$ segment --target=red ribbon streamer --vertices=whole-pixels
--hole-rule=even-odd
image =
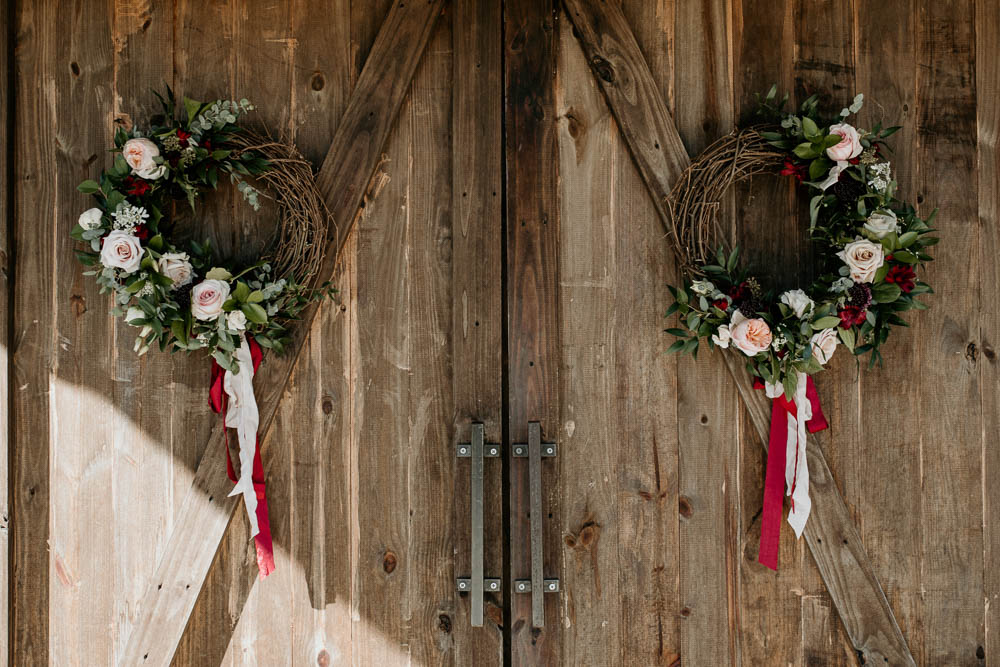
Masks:
[[[268,507],[266,497],[265,479],[260,452],[259,435],[256,442],[253,464],[252,480],[258,502],[256,510],[259,533],[254,537],[260,578],[262,579],[275,570],[272,539],[269,523]],[[214,412],[222,414],[224,422],[227,474],[230,480],[236,484],[238,480],[232,464],[228,442],[228,430],[225,426],[225,420],[228,398],[224,390],[224,379],[225,371],[213,358],[211,370],[211,382],[209,396],[209,403]],[[247,337],[255,374],[261,362],[263,354],[261,348],[252,337]]]
[[[790,401],[782,394],[772,400],[772,412],[770,428],[761,525],[761,538],[758,562],[773,570],[777,570],[785,479],[788,416],[797,416],[797,407],[794,401]],[[806,422],[807,429],[811,434],[828,428],[828,423],[822,411],[814,382],[811,376],[807,376],[806,396],[812,407],[812,418]],[[764,384],[759,378],[754,380],[754,387],[758,389],[764,388]]]

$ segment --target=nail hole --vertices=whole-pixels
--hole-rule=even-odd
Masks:
[[[529,362],[529,366],[532,367],[534,366],[534,362],[532,361],[533,362]]]
[[[75,62],[71,62],[70,67],[71,71],[74,76],[79,76],[81,71],[79,65]]]
[[[479,321],[475,321],[473,325],[477,327],[480,326],[480,322]]]
[[[325,84],[325,80],[320,72],[316,72],[311,78],[310,85],[313,91],[320,91],[324,88]]]

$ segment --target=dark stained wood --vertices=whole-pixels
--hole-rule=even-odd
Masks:
[[[855,647],[870,657],[912,663],[908,650],[882,591],[872,571],[860,540],[815,439],[811,437],[809,449],[813,510],[806,532],[806,538]],[[592,63],[600,63],[603,70],[597,77],[634,156],[648,154],[648,143],[674,147],[670,163],[682,167],[687,159],[661,99],[655,95],[655,87],[649,84],[651,75],[618,8],[577,0],[568,0],[567,7]],[[731,356],[724,356],[762,439],[766,439],[768,427],[768,400],[760,393],[753,390],[745,369]],[[656,172],[643,167],[651,163],[647,157],[636,157],[636,163],[652,193],[668,192],[671,180],[679,175],[680,169]],[[641,88],[647,93],[632,93],[632,97],[651,107],[636,109],[621,92],[616,82],[635,82],[628,89]],[[634,144],[632,138],[641,134],[647,137],[643,143]],[[657,125],[644,125],[650,119],[657,119]]]
[[[503,442],[502,336],[505,317],[502,307],[502,198],[503,132],[502,14],[500,3],[456,0],[452,4],[452,23],[451,160],[451,299],[452,391],[454,399],[454,442],[469,442],[471,422],[483,422],[487,442]],[[503,663],[503,595],[485,595],[484,628],[471,628],[468,597],[458,598],[452,619],[456,664],[495,665]],[[484,574],[503,578],[503,460],[497,459],[484,464]],[[463,460],[455,465],[454,494],[451,500],[455,555],[455,577],[471,573],[470,506],[470,469]]]
[[[407,89],[398,79],[404,76],[408,83],[428,38],[430,27],[440,12],[440,1],[423,4],[395,4],[387,17],[346,112],[335,141],[316,180],[328,198],[327,205],[339,225],[329,239],[328,251],[318,275],[332,277],[341,245],[364,198],[366,187],[354,182],[361,177],[366,185],[381,158],[381,151],[394,116]],[[129,662],[138,663],[144,655],[160,656],[160,661],[172,656],[218,544],[231,520],[235,503],[225,495],[230,484],[225,474],[224,453],[218,448],[208,448],[196,471],[195,479],[151,583],[139,607],[138,617],[124,657]],[[282,357],[269,358],[258,374],[257,387],[263,450],[267,451],[267,432],[317,309],[314,304],[302,314],[302,325],[295,330],[293,341]],[[222,441],[221,426],[215,426],[209,441]],[[350,177],[331,175],[330,171],[350,172]],[[351,188],[353,197],[346,196],[339,188]],[[220,512],[211,503],[223,506]]]
[[[981,501],[969,502],[983,486],[983,448],[995,447],[995,434],[983,430],[982,341],[976,309],[996,310],[996,299],[992,287],[984,284],[984,300],[977,304],[970,286],[980,284],[980,240],[985,227],[978,223],[978,195],[975,38],[977,19],[972,1],[939,4],[923,1],[915,3],[920,22],[916,30],[916,140],[912,163],[915,173],[915,190],[910,197],[925,216],[934,206],[940,209],[933,226],[941,230],[942,243],[933,248],[935,260],[927,270],[927,280],[934,286],[933,307],[921,315],[917,339],[920,361],[919,381],[913,394],[921,471],[921,620],[925,628],[923,658],[927,664],[971,664],[984,641],[983,550],[983,509]],[[987,569],[996,569],[997,563],[985,563]],[[948,633],[934,631],[948,626]],[[986,489],[994,486],[987,478]]]
[[[680,525],[679,563],[680,579],[680,603],[687,612],[682,616],[680,653],[683,661],[693,657],[700,664],[729,664],[739,659],[739,618],[738,582],[740,557],[739,496],[739,406],[736,391],[726,369],[710,353],[697,361],[687,357],[679,360],[677,389],[679,493],[684,500],[687,515]],[[676,50],[679,55],[674,68],[674,89],[685,92],[677,99],[674,109],[677,131],[688,154],[695,155],[734,126],[732,75],[727,54],[733,36],[725,1],[718,0],[701,3],[677,3],[675,19]],[[723,200],[721,220],[734,220],[735,192]]]
[[[11,310],[13,298],[13,244],[14,238],[12,201],[13,197],[13,147],[10,130],[14,120],[14,81],[11,75],[13,60],[14,11],[12,3],[6,3],[0,11],[0,148],[0,172],[4,181],[0,188],[0,313],[4,313],[0,326],[0,551],[6,563],[11,563],[10,517],[11,443],[13,438],[11,380],[12,355],[10,347],[13,330],[13,315]],[[10,647],[10,567],[0,568],[0,644],[5,648]],[[0,650],[0,667],[8,667],[10,650]]]
[[[980,234],[979,256],[981,281],[982,285],[995,285],[1000,278],[1000,188],[1000,110],[992,101],[1000,91],[1000,51],[994,47],[1000,42],[1000,15],[988,1],[976,2],[976,91],[978,142],[978,182]],[[989,288],[980,290],[978,308],[980,338],[979,380],[982,393],[983,480],[993,480],[1000,469],[1000,449],[996,445],[996,433],[1000,432],[1000,382],[998,378],[997,348],[1000,344],[1000,314],[991,304],[996,303],[993,291]],[[994,604],[1000,597],[1000,568],[995,567],[1000,560],[1000,494],[988,490],[994,487],[985,481],[984,504],[984,565],[985,633],[984,656],[1000,656],[1000,605]]]
[[[509,442],[527,442],[528,422],[537,421],[541,423],[543,440],[558,442],[561,438],[558,400],[559,372],[558,253],[560,225],[557,194],[556,127],[553,87],[555,71],[556,7],[551,1],[515,0],[504,4],[505,74],[505,148],[507,175],[507,290]],[[545,595],[545,628],[531,628],[531,595],[511,595],[511,661],[517,665],[554,664],[560,662],[561,634],[560,612],[565,593]],[[510,471],[510,580],[531,577],[527,459],[515,460],[507,446],[507,461]],[[543,496],[544,576],[561,577],[559,556],[563,521],[559,491],[561,463],[571,453],[562,448],[557,458],[542,462]]]

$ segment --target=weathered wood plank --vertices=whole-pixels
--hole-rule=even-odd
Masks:
[[[507,311],[509,375],[509,442],[527,442],[529,421],[541,422],[543,438],[559,441],[558,390],[559,386],[558,251],[560,243],[556,155],[557,151],[553,80],[555,72],[556,7],[552,1],[516,0],[504,4],[505,72],[505,149],[507,174]],[[563,607],[562,595],[545,595],[544,611],[548,621],[543,628],[532,628],[531,595],[511,596],[511,659],[515,665],[558,664],[561,659],[561,628],[559,612]],[[514,460],[511,447],[505,448],[510,474],[510,579],[529,578],[531,572],[528,473],[527,460]],[[559,565],[561,516],[560,468],[569,453],[562,449],[556,459],[543,462],[543,516],[535,518],[543,524],[544,576],[561,576]]]
[[[363,201],[368,181],[381,158],[381,150],[434,23],[441,10],[441,0],[421,4],[394,4],[383,26],[317,180],[338,226],[332,229],[320,276],[333,276],[339,250]],[[193,485],[180,511],[175,528],[141,605],[123,660],[127,664],[142,664],[143,660],[168,661],[173,654],[213,556],[231,518],[236,504],[225,496],[230,485],[225,474],[224,453],[217,447],[209,447],[199,464]],[[261,416],[262,445],[267,448],[266,434],[317,309],[315,305],[303,313],[302,323],[284,357],[269,358],[258,375],[257,390]],[[210,442],[222,442],[221,426],[214,427]]]
[[[982,341],[977,309],[995,310],[996,299],[990,286],[980,283],[980,244],[983,227],[977,223],[978,203],[976,88],[976,18],[972,0],[943,4],[921,0],[915,6],[921,19],[916,31],[916,149],[911,160],[916,170],[916,190],[908,196],[925,216],[933,206],[941,210],[933,225],[941,230],[942,244],[933,248],[935,261],[928,266],[927,281],[934,286],[933,308],[919,314],[918,352],[919,378],[913,398],[921,471],[920,519],[922,524],[921,621],[925,629],[923,659],[928,664],[977,664],[977,650],[984,645],[982,458],[983,417],[982,388],[979,383]],[[980,304],[970,286],[979,283],[989,299]],[[988,569],[996,569],[996,563],[984,563]],[[898,512],[913,511],[900,505]],[[935,631],[946,626],[948,633]]]
[[[119,319],[108,318],[109,299],[104,295],[93,303],[97,323],[113,329],[115,343],[109,350],[115,383],[110,398],[114,416],[107,443],[84,437],[74,447],[86,450],[96,445],[106,449],[110,458],[110,483],[106,489],[95,488],[95,498],[83,497],[86,504],[106,499],[112,513],[106,534],[103,527],[94,532],[87,524],[72,520],[64,522],[64,529],[78,533],[83,558],[104,563],[94,577],[105,581],[109,591],[106,599],[88,597],[83,604],[92,613],[110,618],[111,633],[100,632],[84,638],[84,655],[109,655],[108,663],[115,663],[128,637],[138,601],[144,593],[160,551],[166,541],[175,508],[174,487],[176,477],[190,479],[191,457],[174,451],[171,426],[176,418],[175,383],[193,364],[173,362],[191,360],[155,352],[139,358],[131,350],[137,331]],[[146,125],[152,115],[161,111],[149,88],[172,80],[174,55],[173,3],[164,1],[141,4],[116,0],[113,7],[112,40],[114,47],[113,101],[115,122],[127,127]],[[101,156],[91,167],[90,178],[109,165],[109,157],[96,145],[91,148]],[[102,371],[87,369],[85,374],[95,376]],[[61,507],[61,502],[54,497],[52,507]],[[80,207],[91,205],[81,196]],[[68,443],[64,436],[56,442]],[[72,661],[73,652],[64,657]]]
[[[11,128],[14,121],[14,80],[11,74],[13,70],[14,14],[13,3],[5,3],[0,12],[0,148],[0,173],[3,183],[0,187],[0,311],[5,319],[0,325],[0,551],[5,563],[11,563],[10,517],[11,443],[13,436],[13,424],[11,420],[12,390],[12,377],[10,373],[13,356],[9,350],[14,332],[12,307],[14,283],[13,269],[14,225],[12,208],[14,175],[12,168],[14,156]],[[10,639],[10,566],[0,569],[0,667],[8,667]]]
[[[618,431],[617,382],[619,378],[616,343],[621,324],[618,306],[630,300],[619,291],[618,214],[615,208],[615,148],[620,142],[615,135],[613,121],[588,71],[587,63],[568,22],[560,18],[555,93],[559,168],[558,195],[560,224],[558,297],[560,326],[559,437],[564,447],[559,491],[563,505],[561,557],[565,564],[562,574],[563,605],[562,664],[621,665],[621,595],[619,587],[619,444],[632,441],[634,433]]]
[[[706,354],[698,362],[688,357],[679,360],[677,389],[679,492],[687,510],[680,526],[679,558],[680,562],[681,646],[680,653],[685,664],[708,665],[732,664],[739,661],[739,615],[738,584],[740,555],[739,526],[739,405],[736,392],[726,368]],[[726,0],[699,3],[677,3],[675,16],[676,50],[687,57],[678,57],[674,69],[674,89],[680,92],[674,111],[675,123],[687,154],[696,155],[718,137],[730,131],[734,125],[732,74],[728,56],[732,35]],[[722,220],[735,220],[735,193],[731,192],[722,202]]]
[[[619,582],[622,665],[675,665],[680,658],[681,626],[687,619],[681,615],[679,543],[680,523],[686,521],[690,505],[679,498],[679,477],[677,413],[678,358],[663,354],[662,315],[665,307],[660,289],[636,289],[640,285],[676,284],[678,277],[651,195],[635,168],[628,147],[614,125],[613,138],[615,229],[620,287],[616,299],[620,335],[616,336],[615,351],[618,374],[616,384],[619,461]],[[663,99],[673,104],[676,21],[670,5],[636,0],[627,0],[621,5],[646,59],[659,74],[656,83]],[[646,323],[652,331],[641,336],[631,335],[636,323]]]
[[[981,0],[976,3],[976,88],[978,144],[978,190],[980,230],[979,258],[980,284],[984,286],[995,285],[1000,278],[1000,142],[1000,111],[994,101],[1000,93],[1000,51],[995,47],[1000,41],[1000,13],[989,1]],[[977,649],[977,657],[1000,656],[1000,568],[996,567],[1000,560],[1000,490],[993,481],[1000,470],[1000,451],[995,434],[1000,433],[1000,379],[998,375],[997,348],[1000,343],[997,334],[1000,329],[1000,315],[994,306],[995,298],[993,291],[987,287],[979,292],[979,324],[981,356],[979,363],[979,381],[982,394],[982,427],[984,522],[984,594],[986,643]]]
[[[502,14],[500,3],[458,0],[452,3],[452,50],[453,60],[451,128],[452,187],[451,196],[452,310],[451,314],[452,386],[454,405],[453,436],[456,442],[469,442],[471,422],[483,422],[487,442],[502,442],[504,429],[502,419],[502,334],[505,318],[502,306],[502,219],[503,111]],[[503,660],[504,595],[486,595],[484,601],[484,628],[471,628],[468,596],[461,596],[452,617],[456,664],[499,665]],[[503,551],[504,517],[502,461],[498,459],[486,464],[484,483],[484,566],[486,576],[502,577],[504,570]],[[456,466],[452,515],[455,552],[455,576],[465,576],[471,572],[470,507],[470,472],[464,462]]]
[[[566,0],[568,11],[577,29],[592,66],[640,171],[655,198],[661,201],[688,159],[632,34],[618,8],[584,0]],[[909,664],[913,662],[883,593],[876,580],[860,540],[815,439],[809,439],[810,471],[815,478],[811,485],[814,507],[806,532],[806,538],[855,648],[869,656]],[[725,360],[764,440],[768,429],[768,401],[762,394],[753,390],[745,370],[730,354]],[[671,154],[669,160],[661,154],[655,146],[664,146]],[[653,165],[668,167],[660,170],[651,169]]]
[[[741,658],[745,664],[793,663],[801,657],[801,597],[794,592],[801,589],[803,546],[784,525],[777,574],[759,564],[758,557],[766,452],[745,408],[740,410],[740,473],[741,559],[740,576]],[[786,288],[800,285],[811,269],[806,233],[800,228],[793,180],[764,176],[734,186],[738,206],[732,238],[742,249],[742,261],[754,266],[783,266],[782,275],[758,276],[765,286]],[[792,91],[795,51],[793,1],[746,0],[734,3],[734,93],[736,114],[754,109],[754,95],[776,83],[782,91]]]
[[[97,662],[111,661],[110,643],[88,639],[113,625],[113,590],[100,554],[106,554],[114,532],[106,520],[87,534],[68,526],[93,507],[110,506],[112,458],[108,445],[115,410],[106,400],[113,393],[112,328],[103,307],[88,308],[87,304],[104,303],[92,282],[81,275],[67,233],[84,204],[74,185],[90,174],[102,146],[110,142],[112,59],[110,4],[68,7],[48,2],[19,6],[16,59],[17,124],[13,137],[15,153],[20,156],[14,185],[15,235],[17,242],[15,274],[30,277],[14,292],[13,373],[13,516],[11,661],[15,664],[65,663],[72,656],[92,654]]]

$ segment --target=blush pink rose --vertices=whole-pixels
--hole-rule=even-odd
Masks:
[[[832,125],[829,129],[830,135],[837,135],[841,137],[840,142],[826,150],[827,154],[833,161],[844,161],[852,159],[858,156],[863,150],[859,134],[854,127],[846,123]]]
[[[764,320],[756,318],[748,319],[737,309],[733,314],[730,326],[731,344],[748,356],[754,356],[768,349],[772,341],[772,334],[770,328]]]
[[[230,295],[230,287],[226,282],[215,279],[206,279],[193,288],[191,294],[191,307],[192,313],[197,319],[208,321],[217,319],[223,311],[223,305]]]

